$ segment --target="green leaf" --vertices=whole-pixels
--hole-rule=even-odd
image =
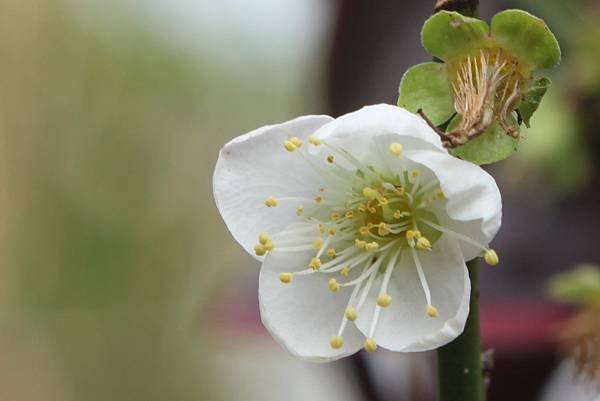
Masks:
[[[400,83],[398,105],[412,112],[416,112],[421,108],[425,114],[435,125],[439,125],[447,121],[454,112],[454,103],[452,89],[447,70],[446,65],[442,63],[429,62],[416,65],[407,70]]]
[[[543,20],[524,11],[520,10],[507,10],[497,14],[492,18],[491,27],[491,33],[498,44],[511,52],[514,56],[534,70],[552,67],[560,62],[561,56],[561,51],[558,43],[555,37]]]
[[[429,53],[445,61],[456,56],[461,56],[471,52],[470,49],[479,48],[489,35],[489,27],[487,23],[478,19],[463,16],[457,12],[440,11],[429,18],[424,25],[421,34],[421,38],[423,46]]]
[[[525,93],[522,98],[518,108],[519,114],[528,128],[530,127],[530,119],[539,106],[541,100],[545,94],[551,83],[550,78],[543,77],[536,80]]]
[[[464,145],[449,150],[452,155],[479,165],[497,162],[509,157],[516,151],[519,140],[507,134],[498,123],[494,123],[491,127],[486,130],[483,134],[476,138],[471,140]],[[460,122],[460,115],[453,119],[449,125],[448,130],[450,130]],[[514,118],[511,118],[510,124],[516,125]]]

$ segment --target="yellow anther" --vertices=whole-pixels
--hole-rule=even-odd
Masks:
[[[381,206],[382,205],[387,205],[389,203],[387,198],[386,198],[382,196],[380,196],[378,200]]]
[[[390,305],[392,301],[392,297],[390,295],[386,294],[380,294],[377,300],[377,304],[381,307],[386,307]]]
[[[264,202],[264,204],[268,207],[273,207],[277,206],[278,203],[276,199],[272,197],[268,197]]]
[[[310,135],[308,139],[309,143],[315,146],[319,146],[322,142],[321,139],[320,139],[313,135]]]
[[[367,209],[366,208],[364,204],[360,204],[357,209],[360,213],[365,213]]]
[[[334,162],[334,156],[332,155],[328,155],[327,157],[327,161],[331,164],[335,163]]]
[[[396,210],[393,215],[395,219],[400,219],[401,217],[401,212],[400,210]]]
[[[347,277],[348,276],[350,272],[350,268],[348,266],[345,266],[341,269],[340,274],[345,277]]]
[[[279,276],[280,281],[285,284],[288,284],[292,282],[293,276],[291,273],[281,273]]]
[[[301,147],[303,143],[300,139],[296,137],[293,137],[288,140],[293,143],[297,148],[299,148]]]
[[[302,215],[304,211],[304,207],[302,206],[298,206],[296,209],[296,215],[298,216]]]
[[[363,249],[365,248],[367,244],[366,241],[361,240],[357,239],[355,239],[355,244],[359,249]]]
[[[368,221],[367,225],[366,225],[369,230],[373,228],[374,227],[373,223],[369,222]]]
[[[327,229],[329,235],[332,236],[336,234],[336,229],[332,227],[330,227],[329,229],[328,227],[328,231]]]
[[[370,232],[369,228],[366,226],[361,226],[359,229],[359,233],[363,236],[369,236]]]
[[[333,212],[332,214],[331,212],[330,218],[332,221],[336,221],[340,219],[341,217],[342,216],[338,213],[337,212]]]
[[[415,238],[415,231],[409,230],[408,230],[406,232],[406,237],[407,239],[411,239]]]
[[[371,338],[367,338],[364,343],[364,347],[365,351],[370,352],[375,352],[377,349],[377,345],[375,341]]]
[[[414,233],[415,238],[419,238],[422,237],[422,233],[418,230],[415,230]]]
[[[399,195],[403,196],[405,192],[405,188],[401,186],[396,186],[395,188],[395,192]]]
[[[431,248],[431,244],[429,240],[425,237],[422,236],[418,238],[416,245],[417,248],[421,250],[430,250]]]
[[[336,257],[337,254],[335,249],[333,248],[329,248],[327,251],[327,255],[332,258]]]
[[[354,214],[352,210],[350,210],[345,213],[346,218],[351,219],[353,219],[354,215]]]
[[[267,241],[263,246],[266,251],[272,251],[275,247],[272,241]]]
[[[267,234],[265,233],[261,233],[258,238],[260,244],[264,245],[267,243],[272,241],[271,237]]]
[[[309,264],[309,268],[310,266],[313,270],[317,270],[321,267],[321,263],[320,259],[315,257],[316,258],[312,258]]]
[[[403,150],[403,146],[399,143],[391,143],[389,147],[389,149],[390,153],[396,156],[400,156]]]
[[[319,224],[319,230],[322,235],[325,231],[325,226],[323,224]]]
[[[362,191],[364,197],[365,197],[372,200],[372,199],[376,199],[379,195],[379,193],[375,190],[369,187],[364,187]]]
[[[441,188],[437,188],[434,192],[435,196],[436,199],[441,200],[445,198],[445,195],[442,189]]]
[[[375,207],[371,206],[369,206],[368,209],[369,212],[373,214],[377,213],[377,211]]]
[[[331,336],[330,341],[330,346],[335,349],[339,349],[343,347],[344,342],[342,337],[337,335],[335,336]]]
[[[317,195],[314,199],[314,200],[317,204],[321,203],[322,199],[323,198],[319,195]]]
[[[264,246],[260,244],[258,244],[254,246],[254,250],[257,256],[263,256],[266,252],[266,250]]]
[[[331,278],[328,283],[328,287],[332,292],[336,292],[339,290],[340,286],[336,279],[335,278]]]
[[[389,226],[384,222],[381,222],[379,225],[378,230],[378,234],[381,236],[385,236],[391,233]]]
[[[427,315],[432,318],[435,318],[439,316],[439,313],[437,308],[431,305],[427,305],[426,310]]]
[[[323,245],[323,240],[320,238],[318,238],[314,240],[313,245],[314,249],[319,250],[320,250]]]
[[[353,307],[348,307],[345,312],[345,316],[347,320],[351,321],[355,321],[357,317],[357,310]]]
[[[376,242],[370,242],[365,245],[365,249],[368,251],[373,251],[379,248],[379,244]]]
[[[291,140],[288,140],[284,141],[284,147],[287,151],[292,152],[296,151],[298,148]]]
[[[418,177],[420,173],[418,173],[420,172],[416,170],[412,170],[411,173],[410,173],[413,178],[414,178]]]
[[[484,259],[486,263],[493,266],[498,264],[499,262],[499,258],[496,252],[492,249],[488,249],[484,254]]]

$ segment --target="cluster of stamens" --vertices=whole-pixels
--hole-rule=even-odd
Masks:
[[[461,117],[459,125],[443,135],[447,138],[443,143],[448,147],[459,146],[480,135],[494,123],[498,122],[507,134],[518,137],[519,133],[516,125],[510,123],[508,119],[510,114],[514,111],[521,96],[524,80],[519,70],[518,62],[501,49],[481,49],[479,55],[466,57],[458,65],[455,78],[452,83],[455,109]]]
[[[296,271],[281,273],[279,279],[284,284],[290,284],[296,278],[312,274],[328,274],[327,286],[332,293],[339,294],[344,287],[353,288],[343,314],[338,332],[330,338],[330,346],[336,349],[343,348],[343,333],[348,323],[356,320],[368,296],[375,278],[383,276],[376,303],[369,334],[363,348],[371,353],[377,349],[374,336],[381,309],[389,306],[393,301],[387,290],[401,255],[407,253],[414,263],[425,297],[424,313],[433,318],[438,317],[439,311],[432,303],[431,294],[418,253],[431,251],[440,235],[448,235],[479,247],[486,262],[493,265],[498,263],[498,256],[494,251],[468,237],[442,226],[430,209],[435,202],[445,202],[445,197],[436,178],[421,183],[422,174],[402,158],[403,146],[399,143],[389,143],[389,153],[403,161],[401,171],[385,171],[364,164],[342,148],[336,147],[312,135],[308,140],[311,145],[324,147],[332,153],[325,156],[326,163],[318,156],[302,149],[302,140],[293,136],[283,143],[287,151],[299,154],[326,182],[314,198],[272,197],[265,200],[266,207],[275,207],[281,202],[293,202],[297,204],[295,212],[299,221],[282,232],[271,235],[264,233],[259,236],[255,251],[259,257],[269,252],[300,252],[311,254]],[[346,167],[336,163],[337,159],[344,160]]]

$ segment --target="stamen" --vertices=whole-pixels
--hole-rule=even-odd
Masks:
[[[499,258],[497,254],[493,249],[488,249],[484,254],[484,259],[486,263],[492,266],[497,265],[499,262]]]
[[[274,197],[270,197],[266,199],[264,203],[267,207],[274,207],[278,205],[277,199],[273,198]]]
[[[364,343],[364,350],[370,353],[375,352],[377,349],[377,345],[373,338],[367,338]]]
[[[288,284],[292,282],[293,276],[291,273],[281,273],[279,277],[280,281],[285,284]]]
[[[339,349],[343,347],[344,342],[342,337],[340,336],[332,336],[330,339],[330,346],[335,349]]]
[[[331,291],[335,293],[336,292],[340,289],[340,285],[335,278],[331,278],[328,283],[328,287],[330,290]]]
[[[296,208],[296,214],[297,216],[301,216],[302,215],[304,211],[304,207],[301,205]]]
[[[419,278],[424,292],[427,303],[426,312],[429,308],[427,307],[431,306],[431,295],[429,287],[419,259],[417,253],[414,248],[410,248]]]
[[[377,306],[376,304],[374,314],[372,319],[368,338],[369,337],[372,338],[375,332],[382,307],[386,307],[390,305],[392,301],[391,296],[387,294],[387,291],[393,270],[395,268],[397,260],[400,254],[400,249],[392,257],[387,265],[377,301]]]
[[[319,138],[313,135],[310,135],[308,139],[309,143],[315,146],[319,146],[322,142]]]
[[[471,238],[439,225],[424,219],[421,219],[420,221],[441,232],[449,235],[464,242],[471,244],[485,252],[489,251],[487,247],[476,241]]]
[[[389,147],[389,149],[390,153],[396,156],[400,156],[403,150],[403,146],[399,143],[391,143]]]

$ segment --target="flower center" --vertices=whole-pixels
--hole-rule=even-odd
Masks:
[[[521,96],[525,80],[519,69],[519,65],[516,59],[510,57],[506,51],[498,49],[481,49],[479,56],[469,56],[458,63],[456,74],[452,84],[456,111],[461,117],[459,125],[447,134],[450,139],[449,146],[459,146],[483,133],[488,128],[497,121],[507,133],[515,137],[519,135],[517,126],[508,121],[509,115],[515,108]]]
[[[472,239],[443,226],[436,215],[445,209],[445,197],[437,178],[431,174],[424,174],[402,155],[403,148],[400,143],[389,143],[388,151],[399,162],[393,170],[365,164],[346,151],[313,136],[308,141],[315,146],[323,146],[330,152],[324,160],[302,149],[302,141],[294,136],[283,143],[285,149],[298,155],[323,178],[325,184],[314,197],[270,197],[265,200],[266,207],[275,207],[281,202],[294,202],[298,221],[281,232],[270,235],[265,233],[259,235],[255,251],[259,257],[269,252],[300,252],[298,260],[305,264],[296,270],[279,274],[282,284],[291,284],[296,277],[317,274],[328,276],[327,287],[335,293],[348,286],[352,290],[337,333],[329,339],[333,348],[343,347],[343,333],[348,322],[356,320],[376,278],[383,275],[368,336],[364,346],[367,351],[374,351],[377,347],[373,339],[381,310],[393,302],[388,290],[393,271],[402,255],[407,254],[412,260],[420,281],[426,301],[424,312],[433,318],[438,316],[438,309],[432,305],[431,292],[418,254],[430,251],[443,234],[479,247],[488,263],[498,264],[498,258],[494,251]]]

